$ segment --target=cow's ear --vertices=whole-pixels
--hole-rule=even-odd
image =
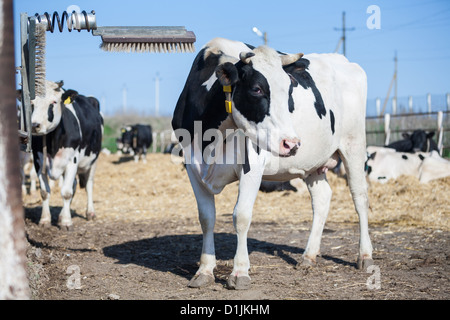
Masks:
[[[215,72],[218,79],[222,86],[229,86],[235,84],[238,80],[238,71],[235,65],[229,62],[220,65],[216,68]]]
[[[432,132],[427,133],[427,135],[426,135],[428,139],[430,139],[434,136],[435,132],[434,131]]]

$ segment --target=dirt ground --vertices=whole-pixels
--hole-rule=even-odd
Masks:
[[[37,226],[41,208],[40,192],[23,196],[26,221],[26,232],[29,243],[27,261],[32,300],[73,300],[77,299],[102,300],[247,300],[291,300],[408,299],[445,300],[450,298],[449,270],[450,208],[450,177],[421,185],[416,179],[404,177],[385,185],[372,184],[370,188],[371,213],[369,217],[375,267],[371,272],[356,269],[359,236],[358,221],[345,180],[329,172],[328,177],[333,190],[331,209],[323,235],[321,255],[315,268],[294,269],[306,245],[312,218],[309,194],[301,184],[297,192],[289,191],[259,194],[255,204],[252,224],[249,233],[248,245],[251,267],[252,288],[246,291],[225,289],[226,279],[231,271],[236,244],[236,238],[232,222],[232,213],[237,194],[237,183],[230,185],[216,198],[217,216],[215,241],[217,258],[216,283],[208,287],[199,289],[188,288],[187,283],[197,270],[202,241],[195,200],[186,172],[181,164],[172,162],[169,155],[149,154],[147,163],[135,163],[129,158],[100,154],[94,187],[96,219],[90,222],[85,219],[86,196],[84,190],[78,189],[71,206],[74,226],[74,230],[70,232],[60,230],[55,224],[62,204],[58,186],[53,189],[51,201],[53,225],[47,229]]]

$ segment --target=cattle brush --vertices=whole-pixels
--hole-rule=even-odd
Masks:
[[[145,52],[156,53],[195,52],[194,43],[196,40],[195,34],[191,31],[187,31],[184,27],[138,27],[99,27],[91,33],[95,36],[101,36],[102,40],[101,49],[112,52]]]

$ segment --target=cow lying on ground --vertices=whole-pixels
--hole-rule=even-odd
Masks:
[[[78,176],[81,189],[86,187],[87,199],[87,206],[86,215],[87,219],[92,219],[95,215],[93,200],[93,189],[94,175],[98,157],[101,147],[103,128],[103,120],[99,110],[99,104],[97,99],[80,95],[74,90],[62,90],[63,81],[57,83],[46,80],[46,86],[45,97],[37,97],[32,101],[32,148],[35,168],[39,178],[42,201],[42,212],[39,224],[45,226],[52,224],[49,204],[51,191],[48,178],[56,180],[63,176],[63,182],[61,188],[61,193],[63,200],[63,206],[58,219],[59,228],[70,230],[74,228],[71,217],[70,206],[77,184],[76,176]]]
[[[426,183],[432,180],[450,176],[450,162],[440,156],[438,151],[409,153],[407,152],[397,152],[393,149],[380,147],[368,147],[367,174],[370,181],[384,183],[392,179],[396,179],[403,175],[416,177],[422,183]]]
[[[151,125],[134,124],[136,125],[127,126],[121,129],[122,134],[121,138],[117,139],[117,147],[122,153],[127,154],[134,156],[135,162],[138,162],[140,157],[145,164],[147,151],[150,147],[153,141],[152,130]]]
[[[423,130],[415,130],[412,134],[404,133],[403,134],[404,139],[389,144],[385,148],[391,148],[397,151],[402,152],[430,152],[434,150],[438,151],[437,144],[432,138],[434,136],[434,132],[430,132],[428,133]]]
[[[230,289],[246,289],[250,284],[247,239],[254,203],[262,180],[285,181],[297,178],[304,179],[310,192],[313,211],[312,230],[302,258],[302,265],[314,265],[320,250],[321,237],[329,209],[332,192],[325,175],[326,170],[335,166],[340,155],[347,170],[349,187],[360,221],[360,234],[358,268],[364,268],[372,263],[372,247],[368,231],[368,200],[364,166],[366,158],[365,131],[365,117],[367,82],[365,71],[339,54],[282,54],[265,46],[254,48],[241,42],[217,38],[211,41],[201,49],[194,61],[173,115],[172,125],[183,148],[187,172],[196,198],[203,235],[203,244],[199,269],[189,283],[189,287],[202,287],[214,281],[213,271],[216,265],[214,241],[215,208],[214,197],[228,184],[239,179],[238,199],[233,212],[233,220],[238,240],[233,269],[227,283]],[[241,141],[238,146],[233,140]]]

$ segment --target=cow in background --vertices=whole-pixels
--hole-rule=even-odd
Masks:
[[[146,162],[146,155],[148,150],[153,142],[152,129],[151,125],[135,124],[136,125],[127,126],[121,129],[122,137],[117,139],[117,148],[124,154],[129,154],[133,156],[136,163],[138,162],[140,157],[145,164]]]
[[[409,176],[416,177],[422,183],[426,183],[430,181],[450,176],[450,161],[441,157],[437,151],[409,153],[410,152],[398,152],[390,148],[376,147],[368,147],[368,158],[366,165],[367,175],[370,181],[384,183],[392,179],[396,179],[402,176]]]
[[[433,132],[428,132],[428,133],[423,130],[415,130],[412,134],[404,133],[403,134],[404,139],[391,143],[384,147],[394,149],[400,152],[430,152],[434,150],[439,151],[436,143],[432,138],[435,133]]]
[[[42,201],[42,213],[40,218],[39,225],[47,226],[51,224],[51,217],[49,204],[51,191],[48,179],[57,180],[62,177],[61,195],[63,199],[63,206],[58,219],[58,224],[61,229],[72,230],[73,226],[70,209],[70,205],[77,186],[77,175],[81,188],[86,188],[87,198],[87,205],[86,216],[88,220],[93,219],[95,215],[93,201],[93,186],[95,170],[99,153],[101,149],[103,130],[103,119],[100,113],[98,101],[92,97],[86,97],[73,90],[62,90],[63,81],[57,83],[46,80],[44,97],[37,97],[31,101],[33,110],[31,118],[32,126],[32,148],[35,168],[39,178]]]

